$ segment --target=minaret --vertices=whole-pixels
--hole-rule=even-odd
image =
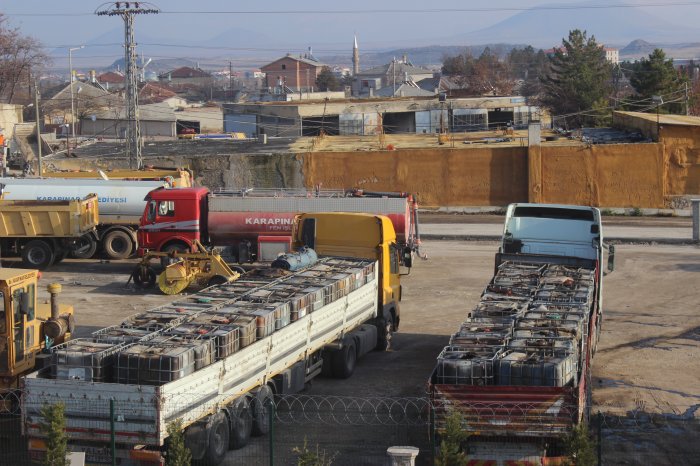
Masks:
[[[359,72],[359,52],[356,35],[354,37],[353,54],[352,58],[353,68],[353,76],[356,76]]]

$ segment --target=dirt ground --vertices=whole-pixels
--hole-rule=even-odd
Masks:
[[[634,413],[655,414],[678,419],[700,419],[700,312],[700,246],[620,245],[617,249],[616,271],[605,278],[604,301],[605,314],[601,339],[593,364],[593,392],[594,410],[624,416]],[[307,392],[311,395],[406,397],[422,396],[437,355],[464,318],[469,309],[477,303],[480,293],[492,274],[496,242],[425,241],[423,249],[430,256],[428,261],[418,261],[408,276],[404,277],[400,332],[394,336],[392,352],[383,353],[373,352],[361,359],[353,376],[346,380],[317,378]],[[86,336],[97,328],[115,324],[128,315],[169,302],[172,298],[155,293],[144,293],[124,286],[135,261],[67,260],[42,275],[39,299],[49,298],[44,286],[56,281],[64,286],[60,301],[75,305],[79,330],[76,336]],[[17,262],[3,261],[3,266],[14,266]]]

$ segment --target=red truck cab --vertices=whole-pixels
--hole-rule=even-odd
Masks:
[[[162,189],[155,190],[148,194],[145,200],[147,204],[141,219],[138,232],[139,256],[143,255],[146,250],[165,251],[176,249],[182,251],[191,250],[195,240],[201,241],[203,237],[207,238],[206,228],[207,202],[208,189],[203,187],[196,187],[166,190]]]

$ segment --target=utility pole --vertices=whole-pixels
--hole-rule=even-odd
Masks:
[[[38,83],[35,82],[35,101],[34,101],[36,120],[36,125],[37,145],[38,149],[37,154],[37,164],[38,176],[42,178],[42,147],[40,127],[40,116],[39,101],[40,95],[39,90]]]
[[[125,67],[126,101],[126,118],[127,122],[126,135],[127,144],[126,152],[129,163],[131,169],[143,169],[143,163],[141,149],[141,140],[138,109],[138,80],[136,60],[136,45],[134,35],[134,16],[138,14],[157,14],[160,10],[154,5],[148,2],[115,2],[102,5],[94,14],[100,16],[120,16],[124,21]]]
[[[74,147],[78,145],[76,143],[75,132],[75,121],[74,94],[74,90],[73,86],[74,80],[74,74],[72,64],[72,52],[82,49],[86,46],[82,45],[78,47],[69,48],[69,63],[70,81],[69,81],[71,101],[71,138],[67,145],[67,154],[70,155],[70,140],[73,140]]]

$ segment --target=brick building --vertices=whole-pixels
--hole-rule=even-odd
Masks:
[[[302,90],[306,91],[314,88],[316,80],[322,69],[326,65],[319,62],[312,57],[296,57],[289,54],[288,55],[261,67],[261,71],[265,73],[265,84],[267,88],[285,87],[295,90]]]

